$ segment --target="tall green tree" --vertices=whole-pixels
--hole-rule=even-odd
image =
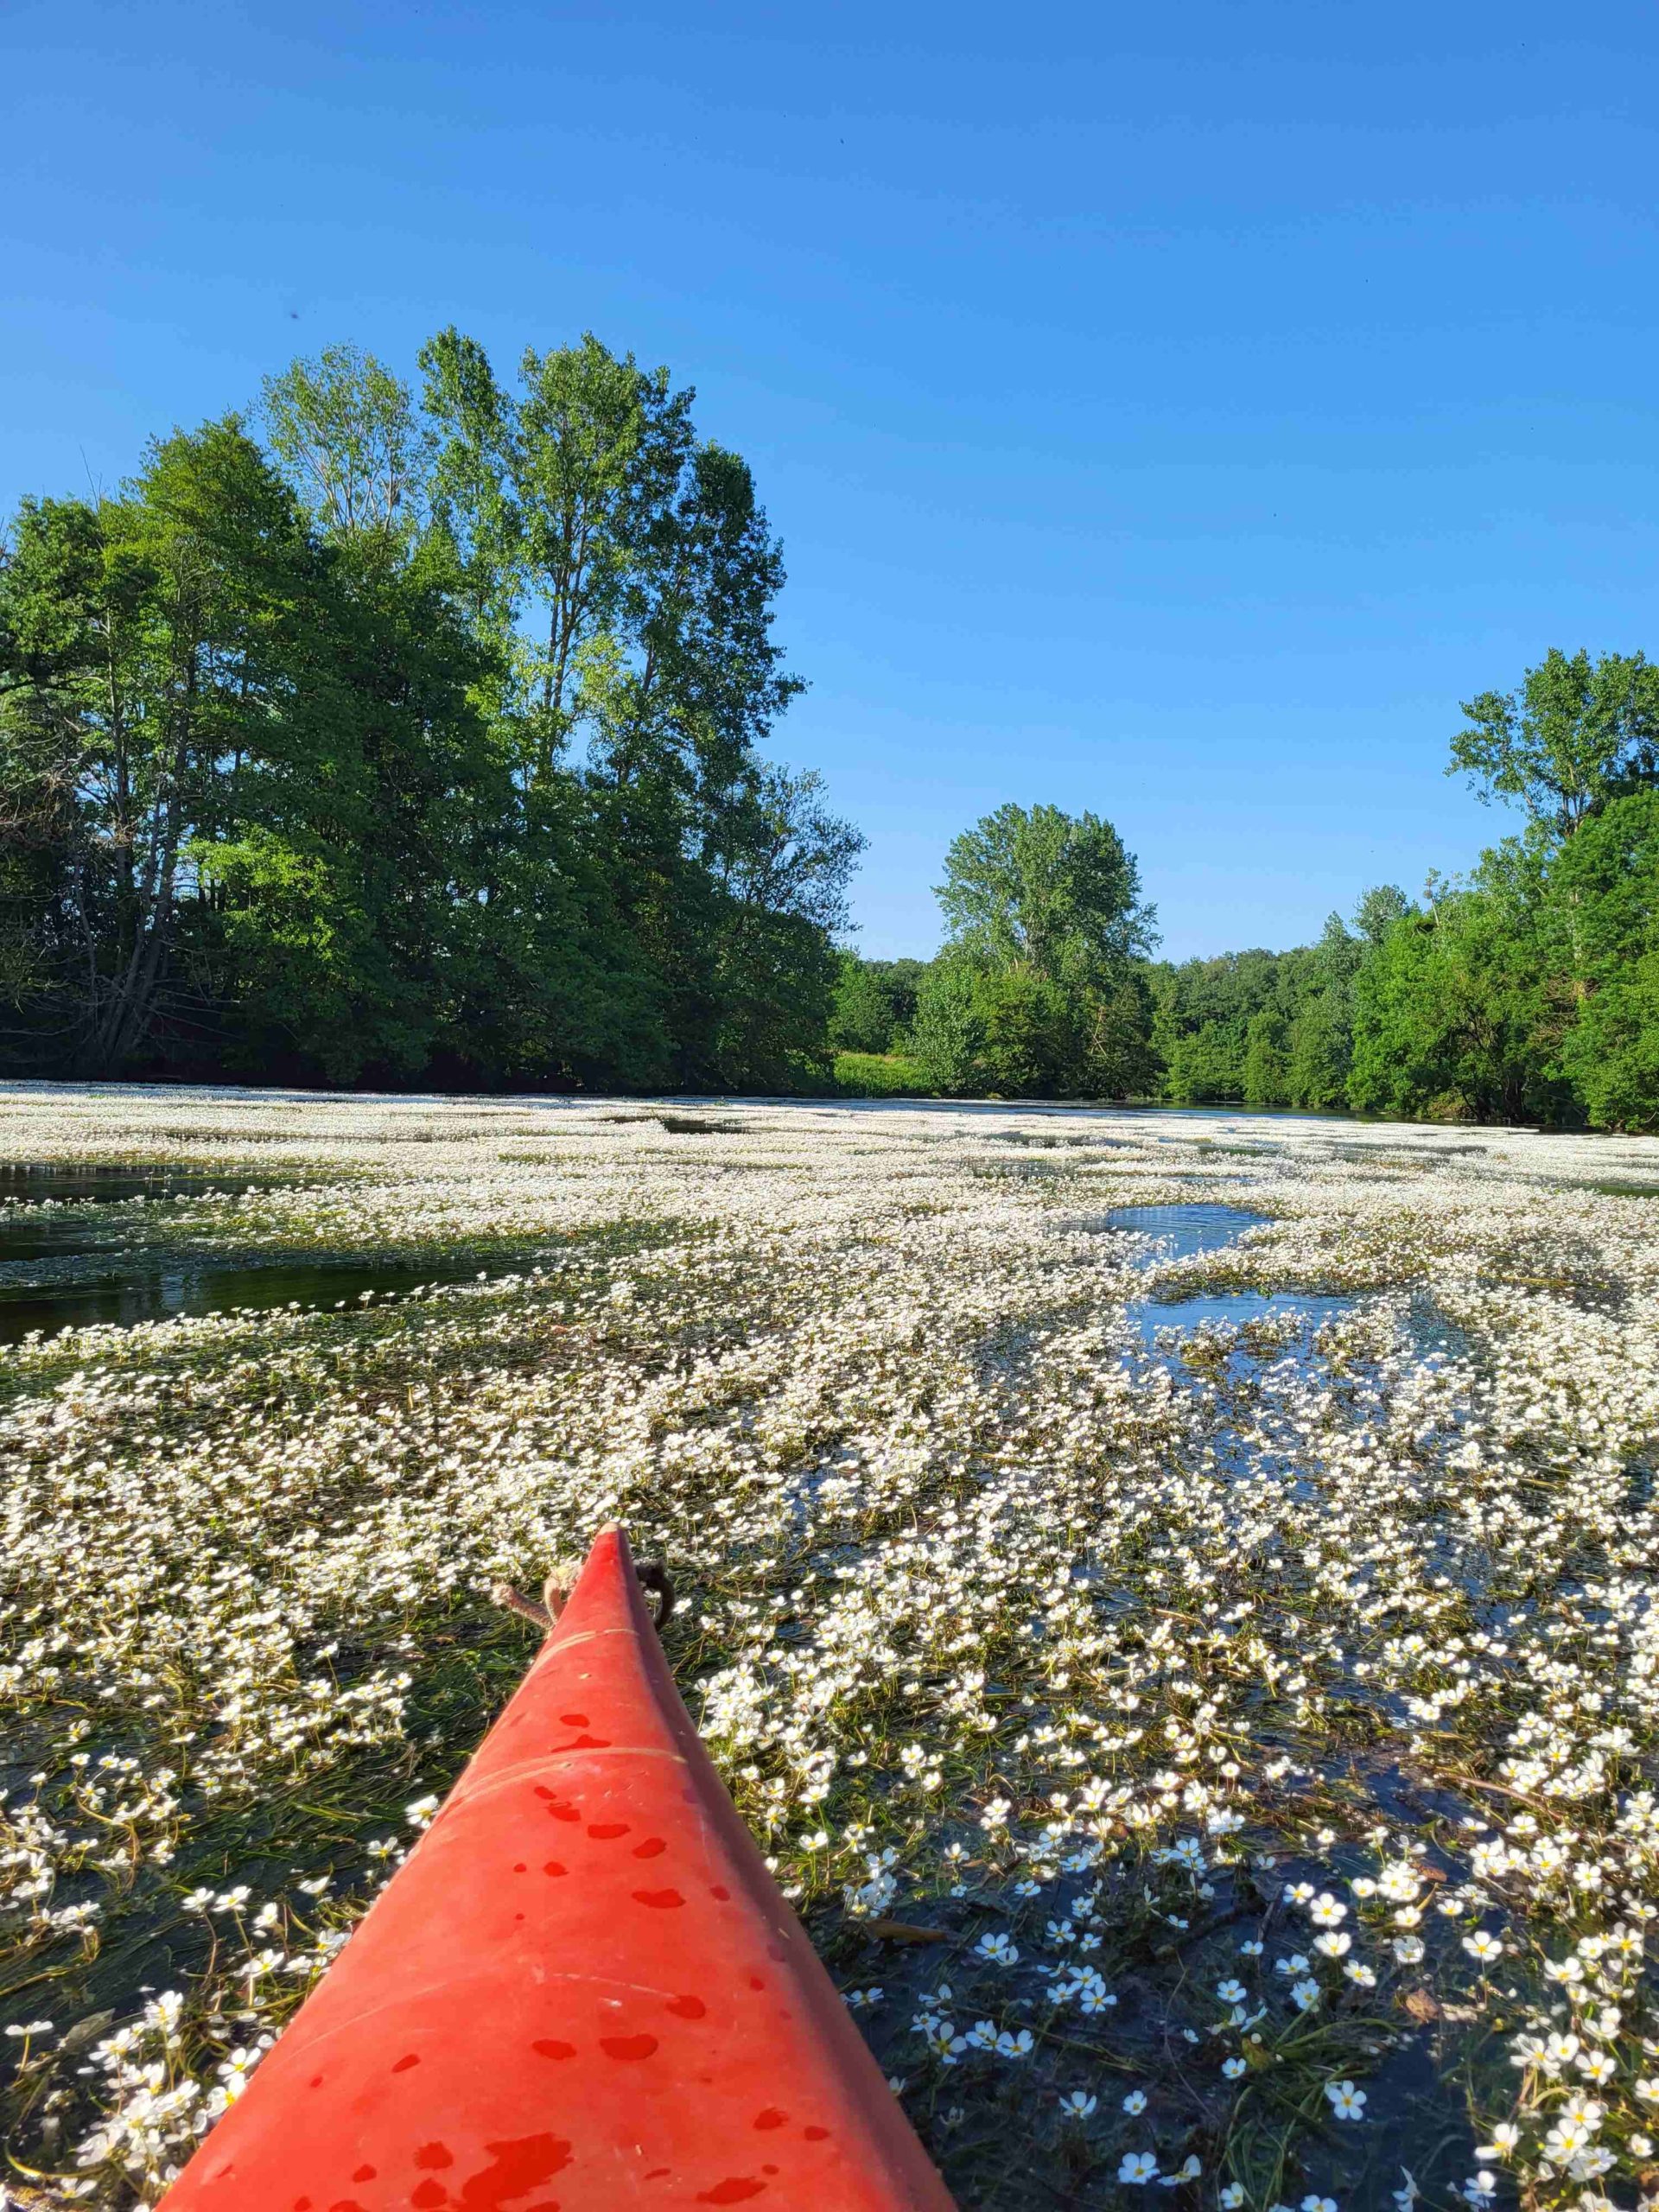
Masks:
[[[1027,809],[1009,803],[955,838],[946,854],[944,882],[937,892],[952,942],[970,957],[993,966],[1020,964],[1055,983],[1098,984],[1122,973],[1129,959],[1149,951],[1155,938],[1155,909],[1141,900],[1137,864],[1110,823],[1088,812],[1076,818],[1049,804]]]
[[[289,494],[233,417],[158,442],[123,498],[96,503],[24,503],[3,566],[4,778],[45,830],[48,800],[59,882],[47,931],[55,976],[48,1025],[64,1063],[83,1071],[116,1072],[144,1052],[162,1020],[189,1027],[205,1012],[188,941],[208,900],[200,868],[204,851],[226,829],[235,779],[287,741],[295,682],[304,663],[304,607],[314,575],[313,556]]]
[[[517,393],[499,385],[482,347],[450,327],[422,349],[426,407],[437,442],[432,482],[435,517],[478,607],[513,649],[530,774],[543,780],[596,715],[615,721],[619,685],[652,695],[657,671],[643,634],[664,612],[661,602],[674,569],[675,518],[695,451],[690,391],[673,391],[666,369],[642,372],[630,355],[618,358],[589,334],[578,346],[524,353]]]
[[[480,347],[451,329],[423,351],[427,410],[437,430],[432,482],[433,524],[462,590],[499,637],[514,676],[508,702],[523,779],[534,791],[579,791],[607,881],[614,923],[653,983],[676,1080],[695,1084],[731,1082],[740,1064],[772,1081],[787,1066],[821,1060],[828,982],[822,891],[832,882],[837,913],[857,839],[826,813],[815,787],[767,772],[759,751],[801,685],[783,669],[772,627],[784,566],[741,456],[695,435],[691,394],[587,336],[579,346],[524,354],[516,391],[499,385]],[[811,946],[810,983],[799,965]]]
[[[1659,771],[1659,671],[1641,655],[1608,654],[1592,662],[1586,650],[1570,656],[1553,648],[1510,694],[1487,690],[1463,706],[1467,725],[1452,738],[1448,774],[1463,773],[1483,797],[1519,803],[1535,830],[1556,839],[1567,839],[1610,798],[1653,782]]]
[[[371,355],[338,347],[267,384],[264,410],[277,457],[327,548],[351,615],[347,633],[382,728],[368,752],[385,813],[370,874],[381,887],[403,886],[395,918],[372,898],[370,970],[390,938],[398,941],[395,965],[425,1017],[383,1039],[394,1065],[404,1065],[425,1033],[436,1066],[453,1079],[666,1082],[672,1073],[669,1036],[648,968],[618,911],[588,798],[568,767],[536,775],[526,732],[525,645],[512,626],[519,585],[510,499],[460,452],[455,419],[447,444],[404,385]],[[454,414],[490,459],[489,430],[505,437],[506,410],[480,348],[449,339],[435,342],[448,365]],[[363,1050],[368,1030],[333,1013],[319,979],[308,995],[336,1043],[325,1059],[334,1071]],[[331,932],[340,976],[364,972]],[[245,875],[251,856],[245,843],[229,862]]]
[[[1557,1065],[1591,1122],[1639,1132],[1659,1129],[1659,791],[1646,789],[1614,799],[1583,827],[1550,866],[1544,890],[1542,927],[1571,999],[1574,1018],[1561,1030]]]
[[[945,883],[937,890],[949,931],[946,949],[918,991],[912,1044],[932,1086],[948,1092],[988,1090],[1002,1096],[1126,1095],[1150,1075],[1150,1000],[1135,980],[1134,963],[1154,942],[1155,913],[1141,898],[1138,868],[1111,824],[1090,814],[1073,818],[1055,807],[1007,804],[955,839],[946,853]]]
[[[431,433],[419,415],[409,386],[372,353],[353,345],[328,346],[316,358],[297,359],[264,384],[260,414],[272,456],[321,533],[334,541],[353,543],[362,553],[377,547],[387,560],[406,556],[425,528],[429,493]]]

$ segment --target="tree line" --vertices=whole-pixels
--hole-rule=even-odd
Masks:
[[[1448,772],[1468,776],[1484,798],[1519,807],[1524,827],[1489,850],[1465,881],[1433,879],[1416,899],[1391,885],[1368,891],[1350,921],[1333,913],[1317,943],[1281,953],[1255,950],[1173,963],[1152,957],[1156,918],[1141,899],[1136,864],[1109,823],[1048,807],[1004,807],[950,845],[940,891],[947,943],[932,963],[844,962],[831,1035],[846,1050],[908,1054],[918,1087],[957,1095],[1089,1096],[1342,1110],[1405,1117],[1659,1129],[1659,672],[1641,656],[1550,653],[1510,693],[1488,692],[1465,704]]]
[[[476,342],[449,328],[421,350],[417,387],[359,349],[336,346],[269,381],[255,409],[154,442],[132,480],[109,495],[24,498],[0,539],[0,1065],[11,1073],[600,1087],[792,1088],[823,1083],[847,886],[862,837],[828,811],[817,779],[769,766],[761,747],[799,687],[772,636],[783,561],[743,459],[695,430],[692,393],[594,340],[525,354],[505,382]]]
[[[800,686],[772,636],[784,563],[744,460],[696,431],[693,393],[595,340],[524,354],[504,380],[479,344],[451,327],[422,347],[412,382],[355,347],[334,347],[268,381],[253,408],[153,442],[132,480],[107,495],[24,498],[0,537],[0,1068],[9,1073],[510,1088],[830,1090],[835,1052],[903,1053],[914,1085],[948,1095],[1103,1096],[1659,1128],[1659,672],[1641,655],[1550,652],[1515,689],[1467,702],[1449,767],[1522,818],[1464,880],[1375,888],[1310,946],[1167,963],[1134,856],[1104,817],[1007,804],[952,842],[939,891],[947,941],[933,961],[867,962],[837,948],[861,836],[828,809],[818,778],[771,766],[764,747]]]

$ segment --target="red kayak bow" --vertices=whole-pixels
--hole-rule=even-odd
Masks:
[[[542,1652],[432,1823],[319,1986],[163,2200],[168,2212],[610,2212],[750,2204],[760,2212],[951,2212],[950,2200],[728,1797],[677,1694],[620,1529],[601,1533]]]

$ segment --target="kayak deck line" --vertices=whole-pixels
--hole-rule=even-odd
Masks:
[[[620,1529],[601,1531],[569,1595],[550,1576],[546,1607],[512,1606],[550,1632],[528,1673],[441,1808],[315,1990],[163,2200],[165,2212],[667,2212],[752,2203],[755,2212],[950,2212],[951,2201],[727,1793],[674,1686]],[[664,1613],[673,1594],[659,1567],[652,1573]]]

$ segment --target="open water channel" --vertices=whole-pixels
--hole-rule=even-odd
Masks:
[[[321,1309],[351,1304],[368,1294],[394,1294],[428,1285],[478,1279],[477,1260],[363,1262],[237,1255],[152,1243],[142,1230],[169,1202],[229,1189],[225,1179],[168,1171],[79,1166],[72,1169],[14,1167],[0,1169],[0,1344],[99,1323],[125,1325],[237,1310]],[[238,1176],[233,1188],[270,1187]]]
[[[93,1324],[130,1325],[232,1311],[321,1310],[424,1286],[479,1279],[476,1258],[370,1262],[229,1255],[151,1241],[143,1230],[168,1203],[230,1188],[224,1179],[181,1172],[86,1166],[70,1168],[0,1167],[0,1344]],[[1210,1323],[1239,1327],[1293,1312],[1304,1325],[1284,1353],[1309,1352],[1319,1326],[1354,1306],[1352,1296],[1231,1290],[1135,1300],[1128,1309],[1149,1351],[1157,1351],[1161,1332],[1185,1334]],[[1148,1267],[1224,1249],[1267,1217],[1241,1206],[1201,1203],[1123,1207],[1108,1216],[1108,1227],[1157,1240]],[[1440,1348],[1443,1339],[1431,1325],[1425,1330],[1425,1348]],[[270,1187],[238,1176],[233,1188]]]

